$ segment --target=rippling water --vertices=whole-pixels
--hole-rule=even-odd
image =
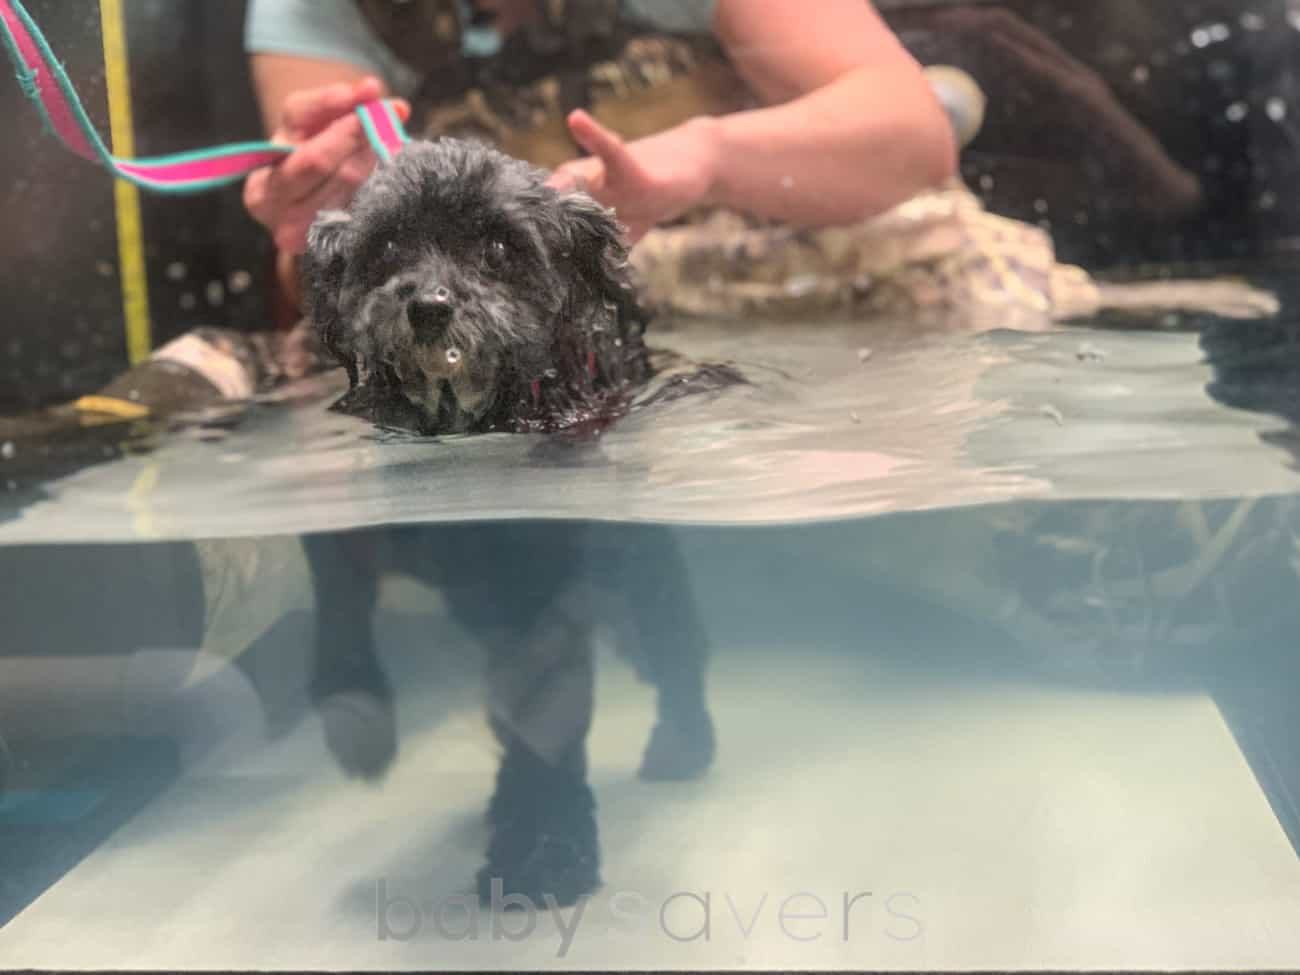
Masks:
[[[1076,327],[1047,333],[922,336],[862,326],[706,327],[658,335],[659,342],[700,361],[735,361],[751,383],[635,414],[593,444],[506,435],[429,441],[386,435],[324,410],[337,379],[253,410],[230,430],[171,435],[148,450],[50,479],[29,476],[0,499],[0,770],[0,966],[519,968],[574,967],[1291,967],[1300,961],[1300,793],[1296,438],[1300,329],[1283,322],[1133,330]],[[380,657],[397,691],[399,759],[383,785],[365,788],[343,778],[308,703],[314,598],[302,540],[404,524],[436,546],[449,523],[475,522],[483,548],[507,545],[514,580],[559,570],[540,524],[572,534],[564,571],[599,578],[603,556],[663,527],[711,644],[709,698],[721,745],[716,769],[699,783],[651,786],[634,776],[652,716],[651,694],[624,664],[602,654],[589,771],[598,804],[605,885],[582,914],[541,915],[531,933],[512,941],[438,913],[466,890],[481,857],[497,753],[480,715],[481,633],[454,620],[440,591],[387,578],[376,619]],[[629,579],[650,579],[668,563],[632,561]],[[522,590],[501,589],[499,616],[508,619]]]

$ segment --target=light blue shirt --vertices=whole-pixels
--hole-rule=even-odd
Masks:
[[[352,0],[250,0],[245,28],[245,50],[250,53],[272,53],[346,62],[385,79],[396,92],[409,94],[420,80],[378,38]],[[717,0],[622,0],[625,15],[629,20],[657,30],[678,33],[710,33]],[[496,52],[500,38],[490,29],[467,29],[464,43],[467,56],[485,56]]]

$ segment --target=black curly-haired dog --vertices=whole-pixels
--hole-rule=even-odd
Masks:
[[[488,655],[489,721],[503,751],[489,813],[493,834],[478,881],[480,896],[523,893],[539,904],[570,904],[599,885],[597,829],[586,767],[586,741],[593,710],[592,622],[607,616],[626,643],[638,647],[642,675],[658,689],[658,715],[639,770],[645,780],[686,779],[702,774],[714,757],[714,733],[704,697],[705,639],[672,537],[660,526],[605,528],[550,522],[415,527],[308,538],[307,545],[319,609],[313,694],[332,750],[347,772],[369,778],[381,775],[396,754],[391,687],[374,653],[372,622],[378,577],[385,571],[405,571],[442,589],[453,615],[484,643]],[[423,433],[550,432],[602,424],[624,412],[651,375],[641,314],[628,271],[621,229],[611,213],[583,193],[560,193],[545,185],[548,173],[475,143],[445,139],[411,143],[370,177],[347,210],[323,212],[312,227],[304,268],[309,314],[324,345],[347,369],[352,387],[335,408],[380,424]]]

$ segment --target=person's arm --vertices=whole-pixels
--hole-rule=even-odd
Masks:
[[[742,77],[768,106],[717,118],[696,119],[657,135],[626,144],[581,111],[569,120],[575,139],[594,156],[565,165],[557,175],[555,185],[581,185],[618,211],[634,240],[654,225],[698,204],[712,203],[807,227],[848,223],[881,213],[924,189],[943,183],[956,172],[956,146],[950,123],[921,70],[866,0],[718,0],[714,23],[716,33]]]

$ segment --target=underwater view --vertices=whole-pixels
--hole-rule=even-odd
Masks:
[[[1284,970],[1300,967],[1300,147],[1300,9],[1289,0],[1061,3],[922,0],[575,0],[241,1],[0,0],[0,23],[21,83],[0,87],[16,129],[0,158],[8,225],[0,272],[10,304],[0,350],[0,969],[153,971]]]

